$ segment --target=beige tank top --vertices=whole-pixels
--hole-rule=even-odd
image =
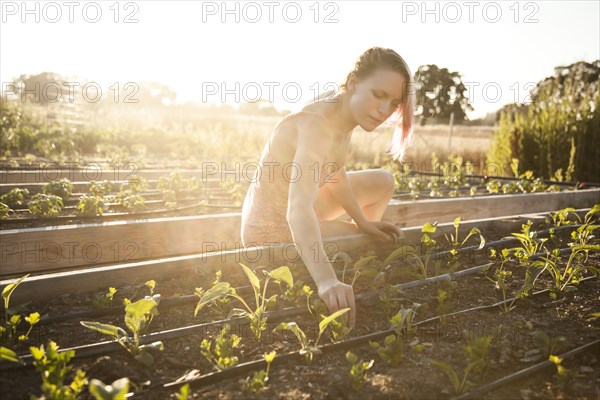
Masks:
[[[279,227],[288,225],[286,218],[287,211],[290,179],[294,175],[292,161],[290,160],[282,166],[280,161],[275,161],[271,149],[271,144],[278,126],[286,120],[305,114],[312,114],[320,117],[330,124],[327,118],[317,113],[308,111],[300,111],[286,115],[275,127],[272,134],[264,148],[260,159],[248,189],[242,208],[242,225]],[[329,171],[327,163],[322,163],[319,175],[319,188],[324,185]]]

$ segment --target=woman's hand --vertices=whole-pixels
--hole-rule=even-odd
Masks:
[[[399,227],[391,223],[384,221],[365,221],[358,225],[360,230],[364,233],[374,235],[384,239],[397,243],[400,239],[404,238],[404,234]]]
[[[318,295],[328,308],[330,314],[345,308],[350,308],[348,315],[348,327],[353,328],[355,324],[355,320],[356,312],[354,292],[352,286],[343,283],[337,279],[328,280],[321,282],[317,285],[318,289]]]

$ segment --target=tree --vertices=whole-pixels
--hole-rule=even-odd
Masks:
[[[467,89],[462,82],[461,75],[457,72],[450,72],[445,68],[440,69],[434,64],[420,66],[416,72],[414,77],[416,93],[417,107],[416,115],[421,117],[421,125],[424,125],[426,120],[430,119],[434,119],[438,121],[449,122],[451,113],[454,113],[454,122],[459,123],[466,120],[466,110],[474,110],[466,94]]]

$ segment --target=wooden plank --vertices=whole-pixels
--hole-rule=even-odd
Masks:
[[[65,178],[72,182],[107,181],[117,182],[126,180],[137,174],[149,180],[157,180],[161,177],[166,177],[173,172],[179,172],[181,176],[188,179],[194,177],[201,181],[219,180],[221,175],[232,178],[233,174],[226,175],[224,170],[218,170],[214,168],[221,168],[220,164],[212,162],[204,164],[202,169],[185,169],[163,170],[140,169],[133,163],[119,165],[111,169],[102,168],[101,164],[91,164],[83,168],[68,168],[64,169],[48,168],[40,166],[33,169],[0,169],[0,184],[15,184],[44,183]],[[231,171],[236,171],[240,180],[251,181],[256,168],[238,164],[231,167]]]
[[[476,197],[466,197],[458,199],[438,199],[413,201],[412,204],[418,203],[419,207],[413,207],[410,203],[394,200],[390,204],[384,214],[383,220],[404,221],[407,225],[420,224],[436,221],[440,222],[448,222],[459,216],[470,219],[491,217],[521,213],[536,213],[550,210],[555,211],[566,207],[581,208],[591,207],[595,204],[600,204],[600,189],[590,189],[586,190],[536,193],[509,195],[500,195]]]
[[[8,183],[6,184],[0,184],[0,195],[4,194],[15,188],[26,189],[30,192],[31,195],[42,192],[43,188],[47,183]],[[73,181],[72,184],[74,193],[89,193],[89,182]],[[210,179],[205,182],[200,181],[202,186],[210,188],[220,188],[221,179]],[[121,186],[124,181],[111,181],[112,187],[111,192],[115,193],[118,192]],[[151,180],[147,182],[149,189],[155,189],[159,180]]]
[[[0,277],[36,272],[110,263],[181,255],[212,251],[216,248],[241,248],[240,227],[240,213],[231,213],[206,216],[196,216],[120,221],[92,224],[73,225],[0,231],[0,259],[2,263]],[[476,198],[438,199],[414,201],[393,201],[384,213],[384,219],[402,226],[414,226],[437,221],[441,223],[450,222],[460,215],[463,219],[487,218],[505,215],[512,215],[516,212],[529,213],[560,209],[566,207],[584,208],[600,202],[600,188],[586,191],[489,196]]]
[[[11,296],[11,301],[15,304],[27,301],[43,301],[67,293],[76,293],[87,292],[125,284],[139,283],[151,279],[171,278],[175,276],[185,276],[192,273],[196,270],[209,275],[221,269],[227,277],[227,272],[237,268],[240,262],[251,267],[262,265],[273,267],[288,265],[295,274],[299,268],[304,268],[294,247],[287,245],[257,247],[240,250],[230,249],[218,252],[172,257],[146,261],[122,263],[72,271],[50,273],[27,278]],[[514,231],[510,225],[501,224],[505,221],[518,221],[525,222],[532,215],[513,215],[491,218],[462,221],[459,230],[461,237],[476,226],[483,231],[491,229],[509,234]],[[329,254],[339,251],[350,251],[359,246],[377,245],[381,240],[364,234],[324,238],[324,247]],[[407,240],[412,243],[419,243],[421,236],[421,226],[403,228]],[[443,223],[438,225],[438,235],[454,233],[453,223]],[[0,289],[9,284],[14,283],[16,279],[0,280]],[[588,210],[578,210],[581,217]]]

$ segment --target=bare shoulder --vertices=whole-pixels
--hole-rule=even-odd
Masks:
[[[330,144],[334,141],[334,136],[326,119],[323,117],[313,113],[304,113],[297,118],[296,125],[298,136],[298,142],[311,143],[318,143],[322,145]]]

